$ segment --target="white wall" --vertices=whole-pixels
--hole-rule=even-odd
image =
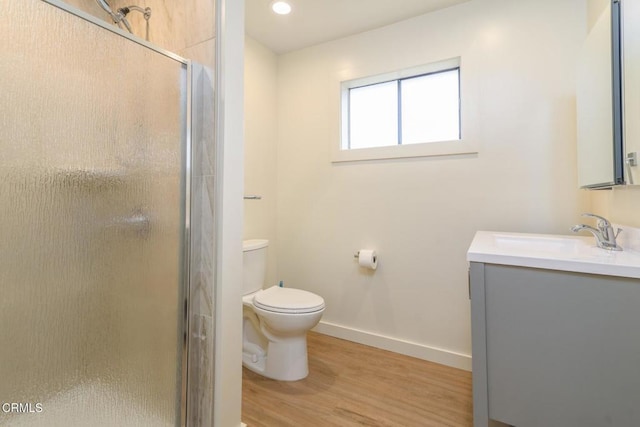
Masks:
[[[591,192],[592,206],[589,211],[603,216],[615,223],[640,228],[640,186],[628,186],[630,187],[616,188],[611,191],[598,191]]]
[[[262,200],[245,200],[244,239],[267,238],[271,245],[268,252],[267,285],[277,284],[276,267],[277,253],[275,249],[276,239],[277,147],[277,55],[250,37],[245,37],[245,71],[244,75],[245,93],[244,105],[245,121],[245,154],[244,158],[245,174],[244,195],[262,195]]]
[[[587,22],[589,31],[593,27],[604,10],[610,4],[610,0],[586,0],[587,4]]]
[[[280,56],[278,63],[278,198],[277,202],[278,274],[288,286],[314,291],[325,298],[327,307],[320,330],[468,369],[471,349],[466,250],[476,230],[565,233],[588,204],[588,195],[577,190],[575,155],[575,60],[586,33],[587,10],[583,0],[476,0],[383,28]],[[463,136],[480,144],[477,155],[331,164],[330,145],[338,143],[338,80],[392,71],[456,56],[462,56]],[[359,270],[352,255],[358,248],[376,248],[380,257],[379,269],[373,274]]]
[[[244,69],[243,52],[244,30],[244,0],[215,0],[216,20],[216,84],[215,91],[216,113],[216,189],[214,202],[216,227],[215,240],[216,255],[215,264],[215,322],[214,427],[236,427],[241,425],[242,377],[241,357],[242,353],[242,237],[243,211],[242,199],[243,183],[243,74],[237,71]]]

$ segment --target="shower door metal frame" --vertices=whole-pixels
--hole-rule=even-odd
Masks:
[[[94,16],[73,7],[59,0],[40,0],[46,3],[63,10],[93,24],[176,61],[184,65],[186,71],[185,118],[183,125],[184,161],[184,190],[185,200],[184,213],[185,211],[182,256],[180,269],[183,273],[181,287],[183,297],[182,304],[183,309],[181,334],[182,338],[182,348],[180,374],[180,427],[187,427],[187,396],[188,388],[187,383],[188,377],[187,372],[189,341],[189,314],[191,310],[190,303],[190,268],[191,224],[190,225],[191,211],[192,139],[192,66],[191,61],[181,57],[172,52],[158,47]]]

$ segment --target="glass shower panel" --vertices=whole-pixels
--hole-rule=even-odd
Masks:
[[[0,426],[177,426],[180,422],[182,344],[183,340],[184,176],[186,105],[186,65],[39,0],[9,0],[3,3],[3,22],[0,33],[0,291]]]

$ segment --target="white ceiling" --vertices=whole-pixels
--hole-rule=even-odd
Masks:
[[[457,4],[470,0],[290,0],[293,10],[291,14],[284,16],[275,15],[270,8],[271,0],[246,0],[246,10],[245,17],[246,33],[275,52],[279,54],[366,31]]]

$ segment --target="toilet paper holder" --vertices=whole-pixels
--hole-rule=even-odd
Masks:
[[[360,267],[365,269],[376,270],[378,265],[378,256],[375,250],[367,249],[361,249],[354,253],[354,257],[357,261]]]
[[[356,251],[354,254],[354,258],[358,259],[360,255],[360,251]]]

